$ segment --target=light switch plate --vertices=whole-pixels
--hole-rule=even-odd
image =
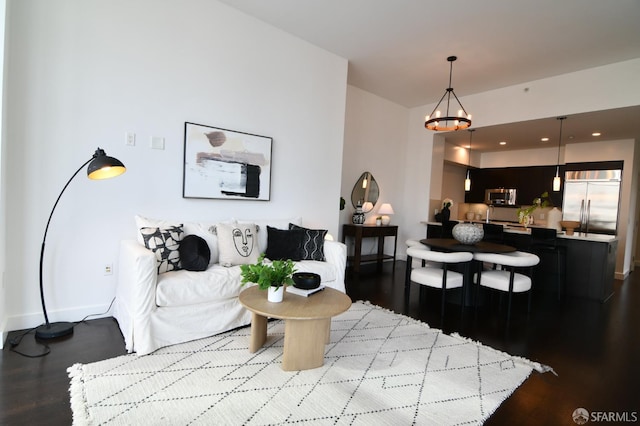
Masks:
[[[165,142],[163,137],[155,137],[155,136],[151,138],[151,148],[160,150],[164,150],[165,148]]]

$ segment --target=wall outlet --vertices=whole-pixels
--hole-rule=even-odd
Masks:
[[[136,136],[135,133],[129,132],[126,133],[125,142],[126,146],[131,146],[131,147],[135,146],[135,140]]]
[[[113,273],[113,265],[110,263],[108,263],[104,265],[103,270],[103,274],[106,275],[112,275]]]

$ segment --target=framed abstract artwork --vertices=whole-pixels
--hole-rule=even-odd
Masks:
[[[272,138],[204,125],[187,122],[185,123],[184,144],[183,198],[257,200],[268,201],[270,197],[271,159]]]

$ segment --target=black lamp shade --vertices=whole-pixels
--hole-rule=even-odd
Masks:
[[[115,158],[106,155],[105,151],[99,148],[95,152],[92,160],[87,169],[87,174],[89,178],[95,180],[106,179],[117,176],[125,172],[126,169],[122,162]]]

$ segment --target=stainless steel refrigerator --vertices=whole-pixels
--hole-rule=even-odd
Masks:
[[[592,170],[590,171],[565,171],[565,181],[562,214],[563,212],[563,220],[579,221],[581,223],[579,231],[589,233],[616,234],[617,227],[622,170]]]

